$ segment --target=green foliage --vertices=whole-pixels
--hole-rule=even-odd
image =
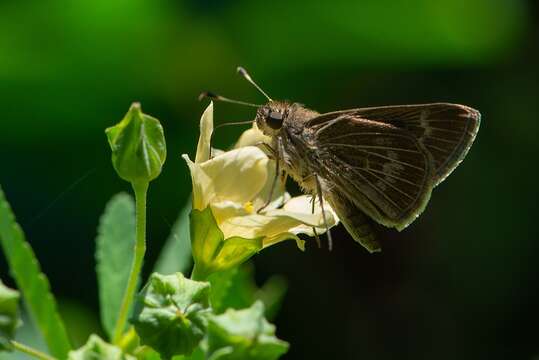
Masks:
[[[150,346],[156,350],[166,359],[176,355],[189,355],[198,345],[205,333],[206,327],[205,315],[210,311],[209,304],[209,295],[210,287],[209,283],[195,281],[187,279],[180,273],[169,275],[162,275],[155,273],[150,278],[148,283],[137,298],[132,322],[141,340],[141,344]]]
[[[101,321],[104,329],[108,335],[112,337],[123,297],[127,284],[130,270],[134,255],[135,235],[135,205],[131,196],[123,192],[114,196],[109,202],[100,220],[96,242],[96,267],[99,291]]]
[[[112,152],[112,163],[119,176],[125,180],[134,183],[146,183],[156,178],[160,173],[166,158],[166,146],[163,129],[158,120],[148,115],[142,113],[140,104],[134,102],[121,122],[114,126],[106,129],[106,133]]]
[[[190,216],[190,230],[193,256],[195,264],[193,275],[194,279],[204,279],[214,272],[227,270],[244,262],[262,248],[262,238],[248,239],[237,237],[233,237],[225,239],[215,220],[209,205],[205,210],[201,211],[193,209]]]
[[[287,351],[289,344],[275,337],[275,327],[266,321],[264,317],[264,305],[260,302],[255,302],[250,308],[242,310],[236,310],[230,309],[220,315],[213,315],[208,317],[208,338],[207,342],[208,350],[207,358],[211,360],[269,360],[276,359]]]
[[[61,359],[65,358],[71,347],[64,325],[57,311],[57,306],[46,277],[41,271],[37,260],[30,246],[25,240],[23,232],[17,223],[0,187],[0,241],[12,274],[16,281],[18,287],[22,294],[29,312],[44,338],[51,353]]]
[[[12,346],[9,342],[14,336],[15,330],[21,323],[18,306],[20,296],[18,291],[10,289],[3,284],[0,279],[0,351],[7,350],[12,350]]]
[[[282,300],[287,290],[286,280],[280,276],[272,276],[259,289],[254,280],[254,270],[252,265],[248,263],[225,271],[212,274],[208,279],[211,285],[211,294],[210,298],[212,307],[216,313],[220,313],[229,308],[237,309],[241,309],[249,307],[257,300],[263,301],[265,308],[265,315],[270,319],[274,317],[279,309]]]
[[[191,210],[191,201],[188,201],[181,211],[173,226],[170,234],[155,264],[154,271],[165,275],[179,272],[186,273],[192,263],[191,246],[189,228],[189,214]]]
[[[129,355],[123,354],[121,349],[104,341],[96,335],[91,335],[87,343],[79,349],[69,352],[68,360],[135,360],[135,357]]]

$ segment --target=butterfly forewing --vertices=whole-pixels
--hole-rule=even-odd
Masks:
[[[320,169],[326,169],[319,174],[327,185],[328,193],[335,192],[340,196],[327,194],[328,199],[345,197],[359,209],[381,224],[400,229],[411,223],[423,209],[430,195],[433,175],[432,158],[423,145],[408,131],[389,124],[373,121],[345,113],[331,115],[325,114],[311,120],[305,126],[315,133],[315,141],[320,153]],[[346,219],[347,215],[339,211],[340,204],[330,201],[345,224],[352,221]]]
[[[433,182],[436,186],[451,173],[464,157],[472,144],[479,128],[480,120],[480,113],[476,110],[463,105],[444,103],[436,103],[432,104],[407,105],[364,108],[335,112],[322,115],[321,117],[333,117],[345,114],[388,124],[407,130],[412,134],[422,143],[432,156],[434,163],[434,173]]]

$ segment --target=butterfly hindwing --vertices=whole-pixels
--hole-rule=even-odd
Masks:
[[[381,246],[377,240],[373,229],[369,217],[351,201],[341,193],[337,191],[330,191],[325,194],[327,200],[331,205],[333,210],[337,213],[340,220],[354,240],[358,242],[370,252],[377,252],[381,250]]]

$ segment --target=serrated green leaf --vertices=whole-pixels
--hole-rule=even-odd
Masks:
[[[121,349],[111,344],[108,344],[96,335],[91,335],[87,343],[79,349],[69,352],[68,360],[135,360],[134,356],[123,354]]]
[[[143,113],[139,103],[133,103],[125,117],[117,124],[105,130],[112,152],[112,162],[116,171],[121,178],[132,183],[146,183],[156,178],[160,174],[166,158],[166,146],[163,128],[157,119]]]
[[[0,186],[0,241],[12,274],[22,294],[31,317],[42,335],[52,355],[63,360],[71,348],[68,336],[61,318],[57,311],[57,304],[51,292],[49,283],[45,275],[41,272],[39,264],[30,246],[25,240],[22,230],[17,223]]]
[[[213,310],[217,314],[224,312],[227,308],[240,309],[245,308],[252,304],[252,292],[250,286],[245,286],[245,282],[242,280],[244,273],[239,269],[244,267],[240,267],[236,267],[209,275],[208,280],[211,285],[211,290],[210,299]]]
[[[0,351],[11,350],[13,349],[9,341],[12,340],[15,334],[15,330],[21,323],[19,312],[19,300],[20,296],[18,291],[6,287],[0,279]]]
[[[109,337],[112,337],[126,287],[134,255],[135,233],[135,206],[133,198],[124,192],[114,196],[108,203],[100,220],[96,242],[96,268],[99,292],[101,322],[105,331]]]
[[[195,209],[192,210],[190,216],[190,230],[193,256],[195,264],[193,273],[193,277],[197,279],[205,279],[214,272],[227,270],[244,262],[261,249],[263,245],[262,241],[262,237],[251,239],[247,239],[239,237],[232,237],[225,239],[215,220],[210,205],[201,211]]]
[[[180,273],[165,276],[154,272],[148,282],[136,299],[134,314],[131,320],[140,339],[142,345],[148,345],[160,353],[163,358],[168,359],[175,355],[190,355],[202,339],[206,329],[206,314],[210,311],[209,300],[210,284],[206,282],[200,282],[187,279]]]
[[[172,274],[178,272],[186,273],[192,264],[191,245],[189,229],[189,214],[191,210],[191,201],[189,200],[180,212],[180,213],[172,228],[171,232],[157,260],[154,268],[154,272],[165,274]]]
[[[277,359],[288,350],[289,344],[275,337],[275,327],[264,319],[264,307],[261,301],[257,301],[250,308],[242,310],[236,310],[230,309],[220,315],[208,315],[208,322],[207,353],[207,358],[211,360],[270,360]]]

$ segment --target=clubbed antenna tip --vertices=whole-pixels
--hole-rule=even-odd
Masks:
[[[267,93],[263,91],[259,85],[253,80],[249,74],[243,67],[239,66],[237,68],[238,75],[239,74],[243,77],[250,83],[262,94],[270,101],[274,101],[267,95]]]

